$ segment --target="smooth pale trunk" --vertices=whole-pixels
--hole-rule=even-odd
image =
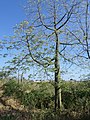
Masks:
[[[55,111],[58,109],[56,108],[61,109],[62,107],[61,94],[60,81],[61,80],[60,75],[60,65],[59,61],[60,63],[59,58],[59,44],[60,46],[57,32],[55,32],[56,38],[56,43],[55,56]]]

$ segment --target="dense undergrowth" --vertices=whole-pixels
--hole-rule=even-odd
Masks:
[[[2,86],[2,88],[4,91],[2,96],[0,96],[1,102],[1,100],[5,100],[5,98],[9,98],[11,97],[14,99],[19,101],[19,105],[20,104],[24,106],[22,110],[20,110],[14,107],[15,108],[9,108],[8,110],[4,110],[0,111],[0,120],[89,120],[90,118],[90,81],[83,81],[79,82],[71,81],[64,82],[66,81],[62,81],[61,85],[62,91],[62,99],[63,107],[61,111],[59,110],[56,111],[58,112],[54,112],[54,89],[53,82],[26,82],[18,84],[17,81],[13,80],[9,80],[11,81],[6,81]],[[6,103],[5,105],[7,106]]]

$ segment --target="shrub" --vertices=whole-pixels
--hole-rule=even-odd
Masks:
[[[19,92],[21,88],[21,87],[16,81],[12,80],[11,80],[5,84],[4,87],[5,92],[3,93],[7,96],[10,96],[15,94]]]

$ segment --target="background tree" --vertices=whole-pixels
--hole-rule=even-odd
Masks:
[[[73,21],[72,31],[69,29],[67,29],[69,35],[70,33],[70,38],[71,36],[74,40],[79,42],[80,43],[79,46],[78,53],[77,51],[78,55],[77,53],[79,63],[81,63],[79,64],[83,66],[83,68],[84,68],[89,66],[90,68],[89,62],[90,56],[90,40],[89,42],[90,35],[89,30],[90,32],[90,27],[89,23],[90,17],[89,11],[90,12],[89,8],[90,10],[90,1],[88,0],[82,0],[81,4],[80,5],[77,10],[77,13],[74,18]]]
[[[10,75],[9,71],[2,71],[4,70],[0,71],[0,79],[7,79]]]

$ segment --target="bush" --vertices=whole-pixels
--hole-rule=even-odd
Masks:
[[[3,93],[7,96],[11,96],[18,93],[21,89],[21,87],[16,81],[12,80],[11,80],[5,84],[4,87],[5,92]]]
[[[26,85],[25,86],[21,84],[19,84],[14,80],[12,80],[8,82],[4,85],[4,91],[5,89],[4,95],[7,96],[14,96],[15,98],[20,100],[22,104],[29,107],[30,108],[34,108],[43,109],[48,108],[52,106],[52,94],[45,89],[44,88],[43,86],[37,89],[34,89],[30,91],[30,87],[29,89],[29,92],[27,93],[25,89],[27,88],[24,88]]]

